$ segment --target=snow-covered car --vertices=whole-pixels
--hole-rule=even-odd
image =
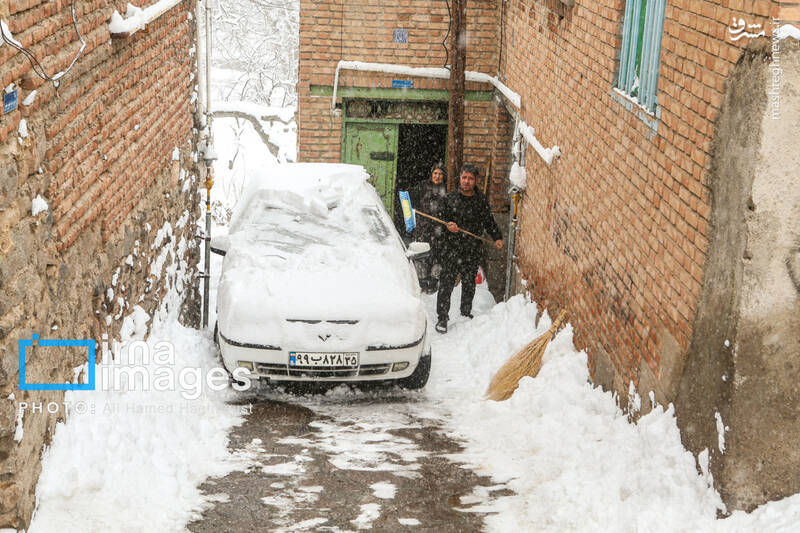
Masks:
[[[235,376],[237,367],[249,369],[251,376],[272,381],[325,381],[342,382],[391,380],[405,388],[422,388],[427,381],[431,363],[430,335],[413,260],[430,250],[425,242],[405,246],[374,188],[366,180],[370,177],[361,166],[340,164],[292,164],[278,166],[274,174],[250,185],[241,198],[231,220],[229,234],[212,239],[211,250],[224,255],[217,298],[217,324],[214,331],[226,369]]]

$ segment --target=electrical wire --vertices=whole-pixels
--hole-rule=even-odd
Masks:
[[[71,12],[76,33],[81,43],[81,47],[77,54],[70,64],[65,70],[58,73],[53,76],[49,76],[46,72],[43,66],[37,59],[32,52],[25,48],[11,37],[7,36],[5,31],[6,27],[4,24],[0,24],[0,33],[4,42],[8,44],[17,50],[25,56],[31,64],[34,73],[44,80],[52,82],[56,86],[58,86],[58,80],[68,73],[85,50],[86,44],[79,30],[77,22],[74,4],[74,0],[71,3]]]
[[[448,14],[448,28],[442,44],[445,50],[446,55],[445,60],[443,67],[449,70],[449,65],[448,67],[449,59],[449,51],[447,45],[447,39],[450,33],[452,25],[452,16],[449,3],[449,0],[445,0],[446,5]]]

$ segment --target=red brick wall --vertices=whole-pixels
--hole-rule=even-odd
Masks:
[[[20,102],[35,88],[37,96],[32,106],[23,106],[0,120],[0,144],[15,133],[21,118],[45,123],[46,144],[41,163],[49,187],[41,192],[50,201],[59,250],[66,248],[91,224],[100,224],[106,238],[118,228],[130,211],[143,197],[160,172],[169,168],[174,147],[185,147],[192,130],[190,98],[192,61],[188,52],[192,46],[192,31],[186,16],[195,3],[185,0],[150,24],[147,29],[125,38],[108,33],[108,23],[115,8],[124,13],[126,2],[95,0],[76,3],[76,12],[86,48],[81,58],[63,79],[57,89],[34,74],[28,61],[11,46],[0,47],[0,84],[4,87],[13,82],[22,87]],[[79,48],[68,3],[31,0],[10,2],[9,28],[17,40],[41,61],[50,75],[67,68]],[[135,5],[146,6],[153,2],[138,0]]]
[[[779,6],[769,1],[669,1],[666,8],[658,92],[661,114],[656,135],[638,117],[612,98],[625,2],[616,0],[578,1],[561,21],[541,0],[510,0],[506,5],[502,71],[510,87],[522,95],[522,118],[534,128],[543,146],[559,145],[564,155],[548,168],[531,148],[527,153],[528,188],[521,207],[520,265],[538,301],[554,310],[568,308],[575,328],[577,346],[588,349],[592,371],[599,353],[609,353],[618,375],[637,383],[642,358],[658,377],[663,335],[669,333],[684,352],[688,349],[708,245],[710,206],[707,170],[714,123],[722,101],[726,79],[748,40],[730,41],[727,30],[733,16],[769,28],[767,16]]]
[[[311,97],[310,85],[333,86],[336,65],[339,60],[387,63],[421,67],[443,67],[447,60],[442,42],[448,30],[448,14],[445,2],[425,0],[411,0],[399,3],[384,0],[356,1],[326,0],[322,1],[300,0],[300,53],[298,95],[298,159],[304,161],[339,162],[342,120],[330,114],[330,97]],[[466,102],[465,161],[475,161],[485,173],[490,158],[497,158],[492,165],[493,180],[499,184],[494,189],[505,191],[500,184],[507,175],[506,153],[494,151],[496,131],[498,127],[504,131],[500,136],[508,136],[508,115],[503,116],[505,122],[499,125],[495,119],[497,104],[488,102]],[[500,14],[496,1],[476,0],[468,3],[467,19],[468,29],[467,69],[494,75],[497,70]],[[446,89],[446,81],[344,70],[340,72],[339,87],[391,87],[392,79],[413,79],[415,89]],[[393,43],[394,28],[408,30],[408,44]],[[467,90],[492,90],[487,84],[467,83]],[[496,206],[503,205],[502,194],[495,199]]]

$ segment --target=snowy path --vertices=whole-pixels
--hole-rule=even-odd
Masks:
[[[413,412],[418,404],[428,403],[422,394],[395,391],[337,393],[327,397],[294,397],[271,393],[253,399],[253,412],[232,435],[233,452],[247,458],[250,465],[247,469],[209,480],[200,487],[217,503],[187,528],[194,533],[225,531],[354,531],[368,529],[388,532],[409,530],[447,532],[477,531],[482,528],[481,507],[476,508],[473,492],[501,495],[503,486],[489,487],[491,480],[482,478],[448,460],[446,455],[460,452],[460,447],[444,435],[436,421],[418,418]]]
[[[353,392],[340,387],[322,396],[294,397],[274,392],[256,398],[196,386],[167,391],[97,391],[68,393],[68,400],[85,402],[90,410],[74,415],[58,430],[45,458],[37,493],[39,500],[30,532],[179,531],[214,531],[267,530],[357,531],[370,525],[374,531],[444,530],[442,524],[461,518],[459,531],[789,532],[800,522],[800,495],[769,504],[750,514],[738,513],[722,521],[715,518],[720,501],[707,476],[697,473],[695,458],[683,449],[672,411],[657,409],[632,425],[610,395],[588,384],[585,355],[574,350],[569,326],[550,343],[539,378],[524,378],[517,393],[505,403],[485,402],[481,397],[493,372],[513,353],[549,325],[547,314],[534,329],[536,306],[520,297],[494,306],[484,286],[477,295],[474,321],[454,320],[450,332],[433,341],[434,362],[428,387],[417,393],[395,391]],[[159,370],[197,368],[208,372],[217,362],[210,333],[183,328],[170,316],[155,321],[148,345],[168,338],[175,347],[175,364],[158,366]],[[253,412],[242,417],[243,401],[254,404]],[[133,329],[142,330],[143,316],[139,318]]]
[[[204,531],[268,530],[355,531],[370,525],[374,531],[443,531],[439,518],[462,519],[460,531],[519,532],[796,532],[800,523],[800,494],[765,505],[750,514],[738,512],[723,520],[715,518],[721,504],[708,476],[697,472],[697,460],[682,447],[672,408],[657,409],[632,425],[611,395],[589,384],[585,353],[574,350],[571,326],[560,332],[547,351],[543,369],[536,379],[524,378],[513,398],[500,404],[481,400],[491,376],[507,358],[551,324],[546,314],[534,328],[537,306],[518,296],[496,306],[484,285],[477,290],[473,321],[452,320],[448,335],[434,337],[431,380],[420,393],[396,392],[354,393],[338,389],[324,396],[296,397],[272,392],[253,401],[253,412],[241,418],[243,397],[229,390],[213,391],[193,381],[166,391],[101,391],[67,394],[67,401],[88,410],[74,413],[61,425],[43,459],[43,470],[37,489],[37,508],[28,533],[150,532]],[[210,332],[187,329],[177,324],[175,298],[164,301],[170,312],[152,319],[148,346],[167,341],[175,347],[174,361],[145,367],[146,373],[207,375],[218,363]],[[245,131],[240,147],[228,127],[217,129],[220,187],[214,195],[232,206],[240,186],[231,176],[271,167],[252,131]],[[146,315],[125,317],[131,338],[143,338]],[[225,170],[233,152],[242,148],[254,161],[239,159],[231,172]],[[429,295],[426,305],[432,322],[434,301]],[[219,272],[220,261],[215,255],[211,272]],[[210,325],[214,324],[213,279]],[[249,511],[245,514],[233,512],[239,504]],[[348,501],[345,512],[337,502]]]

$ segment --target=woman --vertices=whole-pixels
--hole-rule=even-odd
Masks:
[[[417,217],[417,225],[413,232],[414,240],[429,243],[431,247],[431,254],[418,262],[421,288],[429,294],[437,291],[437,278],[441,263],[440,261],[442,238],[445,230],[444,226],[432,220],[422,217]],[[430,179],[420,182],[410,189],[410,196],[414,209],[439,218],[442,203],[446,194],[446,171],[443,163],[439,162],[434,165],[431,170]]]

